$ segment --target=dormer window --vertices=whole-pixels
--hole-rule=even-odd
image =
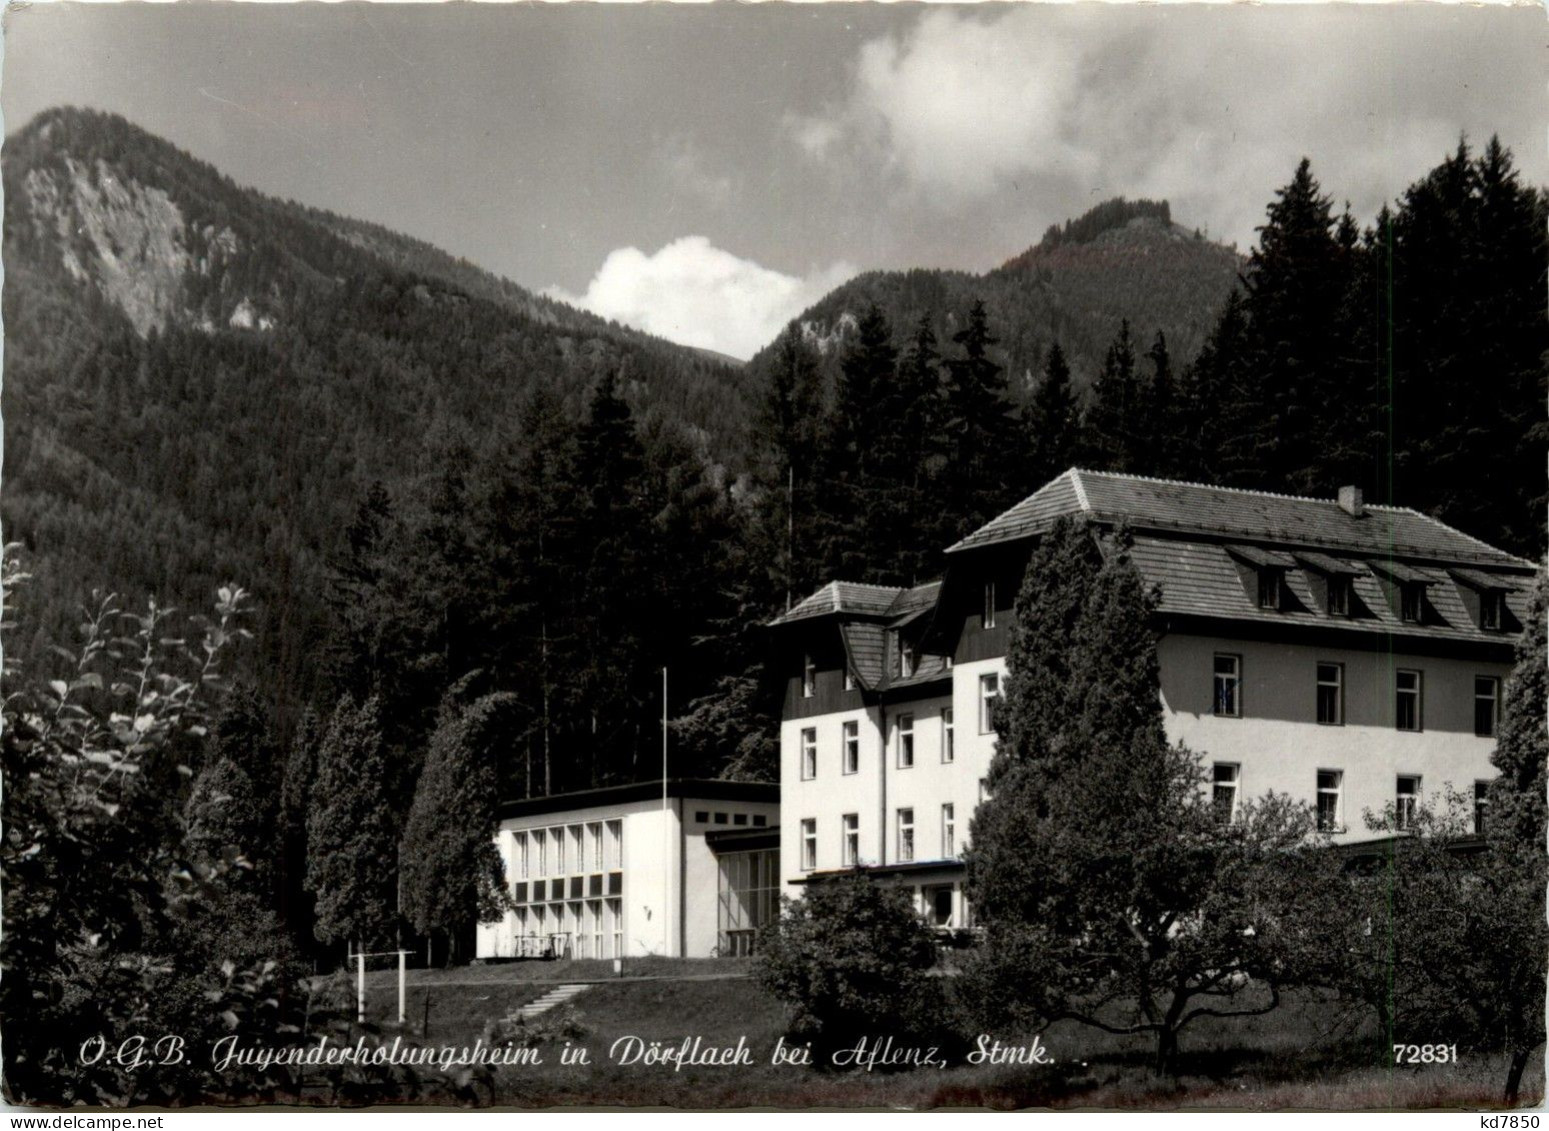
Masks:
[[[909,678],[914,674],[915,668],[914,650],[908,642],[900,638],[898,644],[899,666],[899,678]]]
[[[1481,630],[1491,632],[1503,631],[1508,626],[1510,613],[1506,602],[1506,597],[1509,586],[1501,576],[1470,569],[1456,568],[1450,571],[1453,578],[1464,586],[1463,594],[1465,607],[1472,610],[1473,604],[1472,598],[1477,597],[1477,623]]]
[[[802,683],[802,694],[804,698],[810,698],[815,696],[816,686],[816,667],[811,654],[804,655]]]
[[[981,627],[985,629],[991,629],[995,627],[996,621],[995,615],[996,611],[996,587],[994,581],[985,582],[983,593],[983,605],[981,617]]]
[[[1260,570],[1258,576],[1259,608],[1278,611],[1282,606],[1282,597],[1284,585],[1283,571],[1275,568],[1265,568]]]
[[[1500,630],[1504,621],[1505,594],[1497,589],[1481,593],[1481,629],[1488,631],[1495,631]]]
[[[844,673],[844,682],[843,686],[845,691],[852,691],[856,690],[857,685],[854,671],[847,668]]]
[[[1403,582],[1400,587],[1400,619],[1405,623],[1419,624],[1423,618],[1424,584],[1416,582]]]
[[[1328,578],[1328,612],[1330,616],[1350,617],[1353,582],[1349,576],[1338,575]]]

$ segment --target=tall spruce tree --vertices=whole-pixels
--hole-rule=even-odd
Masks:
[[[1071,373],[1062,348],[1056,342],[1051,345],[1041,378],[1024,413],[1029,470],[1021,485],[1022,493],[1030,493],[1072,465],[1076,457],[1079,441],[1079,417],[1076,399],[1071,386]]]
[[[874,303],[859,320],[857,335],[845,349],[833,409],[826,424],[823,484],[817,499],[822,519],[818,550],[826,577],[870,581],[877,556],[873,544],[874,529],[883,514],[886,502],[880,496],[885,484],[878,467],[874,427],[879,401],[891,394],[896,373],[897,353],[887,315]]]
[[[942,434],[946,453],[940,481],[943,527],[936,541],[945,546],[987,521],[1011,502],[1018,485],[1007,478],[1006,469],[1018,450],[1004,370],[989,354],[999,340],[991,333],[984,301],[975,300],[963,328],[952,336],[960,355],[946,358]]]
[[[1269,207],[1244,275],[1245,305],[1252,330],[1251,362],[1257,384],[1250,392],[1261,405],[1247,429],[1226,437],[1236,484],[1302,494],[1327,493],[1323,458],[1333,411],[1349,412],[1349,358],[1354,350],[1347,300],[1351,287],[1352,253],[1338,237],[1330,198],[1324,195],[1305,157]]]
[[[1129,323],[1125,318],[1105,355],[1103,366],[1092,386],[1090,399],[1082,424],[1083,449],[1082,462],[1093,470],[1133,471],[1139,432],[1147,426],[1141,419],[1142,398],[1134,344]]]

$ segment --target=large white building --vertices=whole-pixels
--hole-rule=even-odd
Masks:
[[[778,787],[773,784],[670,779],[504,803],[496,839],[515,907],[501,922],[478,926],[476,952],[480,959],[527,957],[619,958],[649,955],[700,957],[749,953],[756,929],[774,916],[778,906]]]
[[[1535,567],[1413,510],[1363,505],[1359,492],[1346,488],[1337,499],[1299,498],[1073,469],[950,548],[943,581],[904,590],[834,581],[773,622],[774,663],[783,698],[780,744],[780,864],[789,893],[816,878],[856,867],[914,886],[922,913],[942,927],[970,926],[961,855],[974,809],[982,797],[996,738],[993,725],[1016,595],[1034,543],[1061,516],[1082,516],[1099,530],[1127,523],[1138,570],[1160,592],[1158,648],[1166,732],[1202,755],[1223,811],[1272,790],[1315,805],[1320,825],[1346,844],[1369,837],[1362,811],[1410,807],[1450,787],[1476,798],[1476,820],[1484,822],[1504,677],[1509,673]]]

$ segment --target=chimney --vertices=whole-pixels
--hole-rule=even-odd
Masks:
[[[1342,510],[1354,517],[1361,518],[1364,514],[1364,500],[1362,487],[1350,485],[1340,487],[1338,494],[1338,503]]]

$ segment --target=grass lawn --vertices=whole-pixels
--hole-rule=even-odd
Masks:
[[[1391,1066],[1373,1028],[1352,1030],[1332,1001],[1313,994],[1288,995],[1279,1011],[1238,1021],[1204,1018],[1183,1032],[1179,1080],[1161,1080],[1151,1071],[1151,1042],[1114,1036],[1067,1021],[1042,1033],[1042,1044],[1056,1063],[1023,1067],[962,1064],[897,1072],[838,1072],[770,1063],[770,1055],[784,1030],[784,1010],[746,978],[726,977],[746,970],[744,960],[640,960],[626,962],[626,973],[656,980],[612,980],[609,963],[531,963],[410,972],[410,1026],[418,1029],[426,994],[431,1002],[428,1045],[473,1043],[485,1026],[559,982],[603,978],[573,1001],[590,1064],[561,1064],[558,1044],[542,1046],[543,1065],[495,1067],[492,1102],[504,1106],[670,1106],[688,1108],[787,1107],[1030,1107],[1322,1109],[1484,1107],[1498,1106],[1505,1075],[1504,1057],[1463,1057],[1462,1065]],[[694,1035],[710,1046],[732,1047],[744,1037],[753,1063],[746,1066],[619,1065],[609,1059],[609,1049],[627,1035],[676,1047]],[[394,1008],[393,975],[371,977],[370,1010],[378,1016]],[[1539,1103],[1545,1090],[1542,1057],[1534,1057],[1522,1086],[1523,1104]]]

